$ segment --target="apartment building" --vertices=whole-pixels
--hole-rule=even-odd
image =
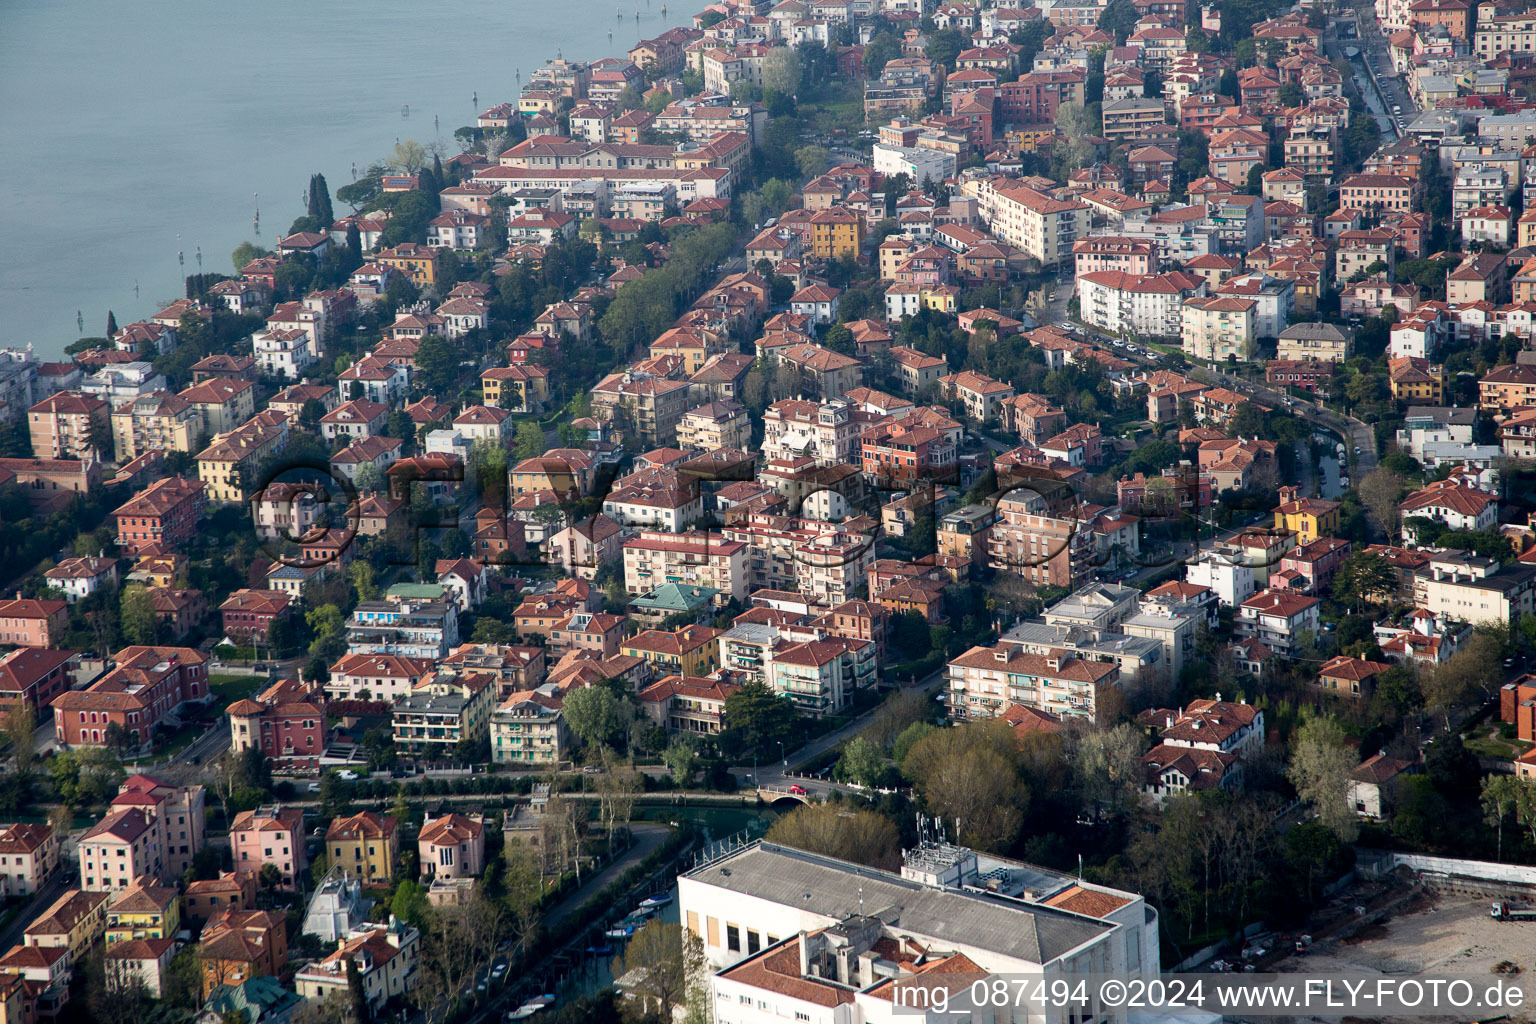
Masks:
[[[1413,179],[1397,175],[1364,173],[1349,176],[1340,183],[1340,208],[1380,212],[1393,211],[1407,213],[1413,210],[1416,185]]]
[[[974,647],[947,663],[949,715],[956,721],[977,720],[1002,716],[1012,705],[1020,705],[1060,717],[1077,717],[1092,721],[1096,714],[1102,688],[1116,685],[1120,680],[1120,668],[1114,661],[1085,659],[1057,650],[1045,654],[1033,653],[1006,638],[991,647]]]
[[[1254,299],[1228,296],[1186,298],[1181,305],[1181,339],[1183,352],[1191,358],[1212,362],[1225,362],[1233,359],[1246,362],[1252,359],[1256,337],[1255,314],[1258,304]]]
[[[1317,598],[1278,590],[1266,589],[1238,605],[1234,621],[1234,632],[1238,637],[1259,640],[1277,654],[1288,656],[1296,650],[1302,633],[1306,632],[1314,637],[1318,636],[1320,602]]]
[[[623,545],[624,578],[626,590],[633,595],[648,593],[663,582],[676,582],[704,586],[718,591],[717,602],[722,605],[732,599],[746,600],[747,544],[729,539],[720,533],[690,531],[681,535],[657,531],[642,531]]]
[[[297,887],[306,868],[306,832],[302,808],[274,805],[240,813],[230,824],[230,842],[235,870],[239,873],[259,876],[264,865],[271,864],[282,874],[282,888],[290,889]]]
[[[761,449],[764,460],[809,457],[819,466],[834,466],[858,461],[860,423],[855,418],[853,405],[842,398],[824,402],[789,399],[773,403],[763,414],[763,439]]]
[[[559,692],[552,687],[514,692],[493,713],[491,723],[491,740],[492,760],[501,764],[548,766],[568,758],[576,742],[563,717]]]
[[[782,695],[804,714],[819,717],[837,713],[848,706],[856,690],[872,688],[876,684],[879,665],[876,658],[877,647],[873,642],[842,637],[830,637],[785,646],[775,650],[768,682],[775,693]]]
[[[1502,567],[1495,561],[1455,552],[1433,554],[1429,564],[1415,573],[1414,604],[1439,617],[1477,624],[1489,622],[1507,625],[1536,608],[1536,566],[1520,563]]]
[[[62,392],[48,396],[28,410],[28,424],[33,455],[38,458],[98,460],[108,455],[105,446],[111,435],[110,406],[100,398],[68,392]]]
[[[1075,587],[1086,579],[1091,567],[1093,539],[1068,509],[1058,507],[1044,495],[1026,485],[1006,493],[997,503],[997,518],[987,542],[989,564],[997,570],[1019,574],[1033,584]]]
[[[651,446],[668,445],[675,443],[677,426],[687,409],[691,385],[686,381],[679,381],[643,374],[626,372],[610,375],[590,390],[594,418],[612,423],[615,429],[630,432],[643,444]]]
[[[1073,257],[1073,246],[1078,239],[1087,234],[1092,209],[1085,203],[1075,200],[1059,200],[1028,186],[1013,184],[1011,179],[1001,178],[993,179],[977,178],[966,181],[962,186],[965,195],[977,197],[979,211],[995,238],[1038,260],[1046,267],[1056,267]]]
[[[395,818],[363,810],[349,817],[333,820],[327,830],[324,848],[332,866],[345,868],[370,884],[387,884],[392,880],[395,863],[398,857],[399,830]]]
[[[1183,272],[1138,276],[1121,271],[1098,271],[1078,276],[1077,281],[1081,314],[1085,322],[1108,332],[1156,337],[1174,337],[1180,335],[1182,324],[1182,304],[1186,298],[1205,295],[1206,282],[1195,275]]]
[[[272,764],[293,769],[318,769],[326,742],[325,691],[321,684],[304,682],[297,679],[283,679],[275,682],[253,696],[233,703],[225,710],[230,722],[232,750],[240,751],[250,748],[258,749]]]
[[[418,836],[418,862],[424,876],[441,879],[472,878],[482,874],[485,861],[485,823],[482,814],[447,813],[434,818],[429,814],[425,817]]]
[[[195,451],[204,427],[199,409],[181,396],[159,390],[121,403],[111,414],[111,428],[118,462],[127,462],[153,450],[188,452]]]
[[[61,694],[54,700],[56,738],[60,744],[70,746],[110,746],[109,731],[114,725],[132,746],[150,745],[154,728],[186,703],[204,701],[209,697],[204,654],[190,648],[132,646],[119,651],[112,657],[116,667],[83,690],[71,690]]]
[[[54,875],[60,867],[62,843],[60,837],[49,824],[9,823],[0,826],[0,893],[7,897],[24,897],[37,893]]]
[[[457,758],[456,749],[460,743],[474,744],[488,737],[491,717],[498,691],[495,677],[482,673],[457,674],[446,670],[439,670],[426,678],[405,698],[392,707],[392,725],[394,740],[398,748],[427,760],[451,761]]]

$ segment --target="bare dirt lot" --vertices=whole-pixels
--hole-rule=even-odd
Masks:
[[[1260,968],[1278,973],[1319,975],[1389,975],[1407,978],[1460,976],[1476,983],[1479,978],[1521,984],[1529,1000],[1536,983],[1536,922],[1500,922],[1489,917],[1489,898],[1419,892],[1397,907],[1386,919],[1357,930],[1343,940],[1322,939],[1305,956],[1290,955]],[[1528,1021],[1536,1017],[1529,1005],[1519,1010],[1438,1016],[1428,1013],[1414,1017],[1372,1016],[1268,1018],[1262,1024],[1282,1024],[1286,1021],[1336,1022],[1342,1024],[1425,1024],[1433,1020],[1469,1021],[1474,1019]],[[1357,891],[1340,901],[1329,931],[1353,912],[1354,905],[1368,905],[1373,912],[1402,893],[1380,887],[1368,892]],[[1507,962],[1517,965],[1520,973],[1494,970]],[[1366,904],[1354,904],[1356,898],[1364,899]]]
[[[1428,974],[1492,975],[1493,967],[1507,960],[1519,965],[1522,978],[1529,978],[1536,966],[1536,922],[1502,922],[1490,919],[1488,898],[1426,894],[1415,898],[1381,923],[1369,926],[1342,941],[1324,943],[1304,956],[1289,956],[1268,969],[1288,973],[1375,973],[1399,975]]]

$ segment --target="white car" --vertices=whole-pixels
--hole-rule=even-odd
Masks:
[[[357,773],[349,769],[339,769],[336,774],[342,779],[348,781],[356,781],[359,777]]]

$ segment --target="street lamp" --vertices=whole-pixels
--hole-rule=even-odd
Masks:
[[[787,756],[784,747],[784,742],[782,741],[778,741],[781,749],[781,758],[783,761],[783,767],[787,769]]]

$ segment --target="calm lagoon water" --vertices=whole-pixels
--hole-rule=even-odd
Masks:
[[[687,16],[676,0],[665,17],[661,0],[565,0],[557,4],[529,2],[417,4],[398,0],[263,0],[259,3],[176,0],[0,0],[0,347],[33,344],[43,358],[53,358],[82,333],[75,324],[80,310],[86,335],[101,335],[110,308],[121,324],[148,316],[183,293],[182,276],[201,269],[229,273],[231,251],[244,239],[270,246],[303,209],[309,174],[323,172],[333,190],[351,180],[351,172],[387,155],[397,139],[442,140],[450,155],[458,150],[451,133],[493,103],[516,99],[519,79],[559,51],[573,60],[615,55]],[[251,222],[259,202],[260,234]]]

